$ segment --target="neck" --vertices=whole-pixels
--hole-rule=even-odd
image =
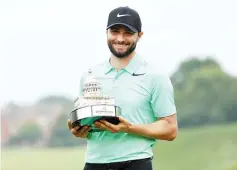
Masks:
[[[110,64],[118,71],[123,68],[124,68],[129,64],[130,60],[134,57],[135,53],[136,52],[132,52],[130,55],[124,58],[119,58],[113,55],[111,56],[110,60]]]

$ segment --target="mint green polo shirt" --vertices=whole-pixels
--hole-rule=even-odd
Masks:
[[[169,76],[159,73],[159,69],[149,64],[140,56],[136,54],[125,68],[117,72],[108,61],[91,68],[93,76],[98,77],[98,80],[102,86],[102,92],[107,95],[114,96],[116,104],[121,108],[121,116],[123,117],[133,124],[151,124],[159,118],[171,115],[177,112],[174,101],[173,87],[170,80]],[[87,140],[86,162],[91,163],[105,163],[123,161],[146,158],[153,156],[152,148],[157,140],[127,133],[112,133],[108,131],[103,131],[101,132],[94,132],[90,134]],[[81,90],[86,73],[82,77],[80,82],[81,84]]]

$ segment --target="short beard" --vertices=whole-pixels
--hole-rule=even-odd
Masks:
[[[125,58],[129,56],[136,48],[136,42],[132,44],[132,45],[128,50],[123,53],[120,53],[116,52],[116,50],[112,47],[112,43],[108,42],[108,46],[110,50],[113,55],[119,58]]]

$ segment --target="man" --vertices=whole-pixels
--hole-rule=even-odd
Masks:
[[[135,51],[137,43],[142,37],[143,33],[141,27],[141,20],[139,14],[134,10],[128,7],[120,7],[111,11],[109,15],[107,29],[107,41],[111,54],[109,60],[92,68],[92,72],[98,76],[107,76],[113,78],[104,80],[102,86],[108,95],[114,96],[116,100],[116,104],[121,107],[121,116],[119,117],[120,123],[115,125],[103,120],[96,122],[92,125],[105,131],[89,133],[91,127],[85,127],[78,131],[79,127],[72,128],[70,119],[68,123],[69,128],[75,137],[87,138],[87,147],[86,162],[84,170],[99,170],[114,169],[137,170],[152,170],[152,159],[153,157],[152,148],[157,140],[164,140],[171,141],[176,138],[178,129],[176,115],[176,108],[174,103],[173,88],[169,77],[161,74],[157,73],[159,69],[152,66],[144,61],[142,57],[138,55]],[[83,83],[83,77],[80,82]]]

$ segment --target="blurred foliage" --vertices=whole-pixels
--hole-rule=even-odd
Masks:
[[[72,100],[64,96],[47,96],[43,98],[38,101],[37,104],[42,105],[52,105],[57,104],[62,106],[63,110],[63,112],[62,110],[63,114],[67,114],[73,107],[74,104]]]
[[[67,98],[63,96],[47,96],[41,99],[36,103],[41,104],[60,104],[65,106],[70,105],[72,104],[70,99]]]
[[[52,134],[51,138],[49,142],[49,146],[54,147],[71,146],[76,146],[87,143],[86,142],[86,140],[79,138],[73,136],[68,128],[67,122],[68,116],[67,118],[66,114],[62,114],[62,115],[57,123],[57,124],[54,129],[53,127]]]
[[[175,100],[177,108],[179,123],[180,127],[194,126],[208,124],[225,123],[237,121],[237,79],[226,74],[221,68],[214,60],[210,58],[203,60],[199,60],[195,58],[190,59],[190,60],[183,62],[175,73],[171,77],[175,92]]]
[[[42,137],[42,131],[40,127],[36,124],[31,122],[29,123],[25,123],[20,129],[18,133],[10,138],[8,143],[10,146],[13,145],[17,145],[21,144],[22,145],[26,145],[33,144],[39,141]]]

